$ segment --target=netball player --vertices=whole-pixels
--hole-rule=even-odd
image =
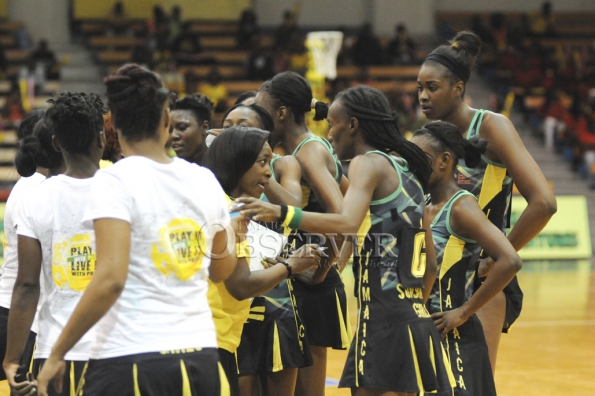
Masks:
[[[47,179],[33,190],[29,190],[21,205],[17,229],[19,267],[15,284],[8,325],[8,342],[4,365],[15,370],[27,339],[26,329],[31,329],[40,295],[40,275],[45,297],[39,313],[39,330],[34,356],[33,374],[37,374],[50,354],[52,348],[93,274],[95,265],[95,253],[94,234],[82,228],[81,221],[88,199],[91,181],[99,166],[105,144],[103,132],[103,104],[98,95],[66,92],[57,97],[47,111],[43,122],[51,123],[54,133],[54,144],[63,155],[66,168],[64,173]],[[91,333],[79,341],[65,357],[68,373],[60,390],[50,390],[51,395],[73,395],[88,356],[92,338]]]
[[[298,368],[313,364],[303,325],[293,295],[291,281],[284,279],[274,288],[263,295],[255,297],[251,303],[251,314],[244,325],[241,342],[237,352],[241,396],[252,396],[256,385],[257,375],[265,375],[263,394],[278,395],[294,395]],[[273,203],[297,206],[301,206],[301,171],[298,161],[292,156],[281,156],[274,153],[270,163],[271,178],[260,199]],[[239,104],[232,107],[224,117],[223,127],[240,126],[258,128],[268,131],[273,131],[273,122],[268,112],[258,105],[248,105]],[[278,223],[263,223],[268,228],[285,235],[290,231]]]
[[[197,94],[178,99],[171,105],[170,138],[170,142],[173,149],[177,156],[193,163],[201,164],[207,149],[206,140],[206,132],[210,129],[211,119],[211,114],[213,110],[213,104],[208,97],[200,94]]]
[[[305,245],[286,260],[259,271],[250,271],[250,254],[239,254],[237,268],[223,284],[211,284],[209,290],[209,299],[217,330],[221,360],[230,381],[233,395],[239,395],[238,372],[235,353],[242,339],[242,329],[250,313],[250,298],[263,295],[290,277],[294,272],[299,273],[317,266],[320,260],[320,253],[316,249],[317,245]],[[269,182],[271,175],[270,161],[272,156],[272,151],[267,141],[269,133],[255,128],[229,127],[222,132],[209,148],[205,157],[205,166],[213,171],[228,196],[230,201],[238,197],[249,197],[260,198]],[[295,372],[290,389],[279,389],[271,394],[283,395],[295,387]],[[261,241],[247,241],[246,244],[256,244]],[[289,330],[296,332],[294,316],[294,327]],[[266,352],[264,348],[256,352]]]
[[[297,160],[291,156],[281,156],[274,153],[270,164],[273,177],[269,180],[269,184],[265,187],[264,198],[276,204],[285,204],[297,206],[301,204],[302,193],[300,184],[301,174],[301,169]],[[275,128],[271,117],[267,111],[260,106],[255,104],[250,105],[236,104],[230,108],[224,116],[223,125],[224,129],[232,126],[253,127],[261,129],[269,132]]]
[[[432,161],[432,172],[429,182],[430,203],[425,207],[425,216],[431,227],[438,263],[437,279],[434,285],[428,306],[438,328],[442,333],[444,346],[448,353],[457,384],[454,394],[461,396],[495,396],[496,392],[486,343],[481,324],[475,313],[504,288],[521,268],[521,259],[500,229],[491,223],[481,210],[474,195],[458,186],[453,176],[460,159],[470,168],[481,164],[481,156],[486,150],[487,142],[476,138],[465,139],[455,125],[444,122],[432,122],[417,131],[411,141],[428,153]],[[482,249],[495,261],[491,274],[473,296],[466,294],[475,274],[475,265]]]
[[[312,133],[305,124],[305,114],[315,108],[317,119],[325,119],[327,108],[323,103],[313,101],[312,91],[308,82],[295,72],[283,72],[261,85],[254,102],[266,109],[273,118],[274,126],[271,137],[272,146],[294,156],[300,164],[302,175],[302,209],[324,213],[337,213],[341,210],[342,194],[339,186],[342,176],[340,163],[335,157],[330,143]],[[314,396],[323,395],[325,390],[327,348],[344,349],[348,347],[351,337],[344,286],[338,271],[330,256],[310,278],[292,281],[301,316],[306,327],[314,363],[311,367],[300,369],[297,393]],[[297,234],[290,236],[290,243],[296,248],[312,239],[313,235]],[[306,284],[322,282],[315,285]]]
[[[35,126],[44,116],[46,110],[34,110],[27,114],[19,127],[17,134],[19,141],[19,150],[16,159],[18,170],[23,173],[13,188],[5,205],[4,226],[5,233],[4,248],[4,264],[0,270],[0,356],[4,356],[6,352],[7,329],[9,310],[18,269],[17,238],[16,229],[17,222],[16,217],[17,208],[29,187],[38,185],[45,179],[48,172],[48,167],[47,155],[39,155],[38,147],[42,149],[37,138],[31,138]],[[35,320],[29,334],[21,360],[21,364],[26,367],[30,365],[38,327]],[[8,388],[4,371],[0,372],[0,388]],[[36,166],[36,162],[40,162],[47,167]],[[56,153],[60,163],[62,163],[61,155]],[[32,152],[33,146],[36,154]],[[53,147],[48,148],[54,152]]]
[[[210,171],[180,159],[169,157],[163,148],[169,137],[168,91],[163,88],[159,76],[138,65],[128,64],[106,79],[108,104],[125,158],[95,174],[83,220],[86,226],[93,224],[96,240],[96,268],[92,279],[56,343],[38,378],[39,395],[48,395],[48,382],[53,378],[60,389],[65,373],[64,355],[94,326],[95,336],[82,386],[85,395],[122,395],[140,394],[179,395],[183,394],[228,395],[229,387],[218,358],[216,333],[207,299],[207,277],[218,283],[227,278],[237,263],[235,245],[225,194]],[[241,225],[242,217],[237,215],[231,222],[234,230]]]
[[[480,165],[474,168],[467,167],[462,159],[455,173],[459,186],[476,196],[482,209],[494,225],[504,231],[508,224],[510,197],[513,182],[529,204],[507,237],[517,252],[530,241],[542,230],[556,210],[556,200],[538,166],[528,152],[510,120],[499,114],[471,108],[464,101],[465,88],[481,46],[481,40],[472,32],[460,32],[449,44],[436,48],[424,61],[418,76],[418,93],[421,109],[428,119],[446,121],[456,125],[466,138],[480,137],[488,141],[488,147]],[[520,313],[522,302],[522,293],[515,277],[507,287],[478,312],[488,344],[492,369],[495,370],[498,346],[501,332],[507,332]],[[488,258],[480,264],[479,276],[485,276],[493,264],[493,258]]]
[[[359,86],[339,93],[329,110],[330,137],[340,159],[353,159],[350,166],[350,183],[340,214],[324,214],[302,211],[298,208],[275,206],[258,201],[241,199],[246,205],[242,212],[246,215],[254,215],[255,220],[278,220],[309,232],[357,234],[357,252],[354,260],[359,304],[358,325],[339,386],[352,388],[353,395],[415,395],[419,392],[449,391],[452,377],[438,332],[424,305],[424,295],[428,295],[435,278],[436,262],[430,231],[421,228],[424,221],[424,190],[431,172],[430,164],[423,151],[403,138],[398,129],[398,119],[395,113],[391,113],[388,101],[381,92],[371,87]],[[400,157],[389,156],[388,151],[398,152]]]
[[[237,97],[235,102],[234,105],[241,104],[250,105],[254,103],[254,99],[258,92],[254,91],[246,91],[241,94]]]

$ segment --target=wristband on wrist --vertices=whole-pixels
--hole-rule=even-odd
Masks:
[[[298,229],[301,224],[302,220],[302,212],[301,208],[291,206],[287,206],[287,213],[286,217],[282,223],[283,226],[294,230]]]
[[[286,261],[280,261],[277,263],[282,264],[286,267],[288,273],[287,278],[288,280],[292,275],[292,270],[290,264]]]
[[[280,207],[280,216],[278,221],[281,223],[284,223],[287,217],[288,211],[288,206],[284,204],[281,204]]]

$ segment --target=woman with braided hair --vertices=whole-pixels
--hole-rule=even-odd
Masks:
[[[388,101],[380,91],[366,86],[359,86],[340,92],[330,107],[328,115],[332,144],[341,160],[352,159],[349,171],[350,184],[339,214],[310,213],[290,206],[279,206],[248,199],[240,199],[247,204],[241,213],[262,221],[280,221],[294,228],[324,234],[340,234],[355,237],[354,268],[358,301],[358,325],[339,386],[352,388],[352,395],[388,395],[411,396],[426,392],[448,392],[455,383],[437,331],[424,304],[430,293],[436,275],[436,259],[428,223],[424,217],[424,193],[432,171],[429,160],[421,149],[403,138],[399,131],[397,113],[391,113]]]
[[[431,122],[416,132],[412,140],[431,157],[433,171],[430,177],[428,191],[432,197],[425,207],[425,217],[430,224],[437,255],[438,268],[437,275],[428,304],[428,308],[443,338],[443,344],[449,355],[451,368],[456,380],[455,396],[495,396],[496,392],[487,346],[480,321],[475,313],[504,288],[521,268],[521,260],[511,244],[496,226],[490,222],[481,210],[474,195],[458,186],[453,174],[460,160],[464,160],[467,166],[473,168],[481,163],[481,155],[486,151],[487,141],[476,138],[465,139],[455,125],[444,122]],[[474,277],[474,265],[482,249],[496,261],[491,274],[475,294],[467,286]]]
[[[207,298],[208,278],[216,282],[224,281],[234,270],[237,262],[234,232],[244,220],[241,215],[230,219],[225,193],[211,171],[183,160],[169,157],[164,149],[169,133],[168,91],[164,89],[158,75],[138,65],[128,63],[106,79],[108,104],[125,159],[97,172],[91,185],[87,206],[82,217],[83,227],[93,227],[96,243],[96,264],[93,277],[53,347],[37,381],[40,395],[47,396],[51,379],[61,390],[65,375],[65,356],[95,325],[88,365],[80,384],[84,394],[93,396],[156,395],[229,395],[229,385],[219,362],[216,332]]]
[[[280,150],[295,157],[301,168],[302,209],[322,213],[336,213],[340,211],[343,199],[340,184],[343,180],[341,165],[328,141],[315,135],[308,128],[305,121],[305,113],[315,110],[314,120],[324,119],[328,110],[328,105],[314,100],[309,82],[295,72],[282,72],[266,82],[260,87],[254,103],[266,109],[273,119],[274,127],[271,133],[271,147],[276,150]],[[324,257],[319,268],[299,275],[292,282],[300,314],[306,328],[307,340],[310,344],[313,361],[313,365],[299,370],[296,395],[315,396],[324,395],[326,372],[327,348],[342,349],[348,348],[351,337],[351,331],[347,310],[347,301],[343,283],[337,266],[333,264],[335,252],[330,252],[329,257]],[[290,249],[296,249],[307,243],[325,244],[316,235],[297,232],[289,236]]]
[[[93,233],[80,224],[89,197],[92,179],[99,166],[105,143],[103,132],[103,116],[105,109],[98,95],[66,92],[51,101],[52,105],[46,112],[44,122],[52,125],[54,146],[63,155],[66,168],[63,174],[51,177],[29,191],[20,208],[17,232],[19,264],[8,323],[8,342],[4,365],[13,391],[22,391],[32,384],[27,381],[17,383],[14,377],[27,337],[35,316],[42,284],[44,299],[39,314],[39,328],[32,371],[35,378],[48,358],[56,340],[81,297],[95,270],[95,246]],[[69,374],[58,388],[50,390],[49,395],[71,395],[76,388],[89,354],[93,333],[89,333],[75,345],[64,358]]]
[[[510,205],[513,181],[528,204],[507,238],[517,251],[531,241],[546,225],[557,209],[555,197],[538,166],[526,149],[513,124],[504,116],[484,110],[471,108],[464,101],[465,89],[481,47],[481,40],[473,33],[465,31],[459,33],[446,45],[439,46],[425,59],[418,76],[418,95],[421,109],[429,120],[439,120],[449,122],[457,126],[462,135],[468,139],[478,137],[485,139],[489,143],[478,167],[470,168],[462,158],[454,174],[460,187],[470,192],[477,197],[481,208],[493,224],[504,232],[509,225]],[[522,306],[522,292],[515,277],[502,293],[498,294],[477,313],[482,323],[488,346],[492,368],[495,372],[498,346],[502,332],[506,332],[518,317]],[[495,261],[488,256],[479,262],[478,277],[486,277]]]

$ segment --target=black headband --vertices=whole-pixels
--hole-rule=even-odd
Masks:
[[[426,59],[425,61],[433,61],[441,64],[451,71],[458,77],[466,83],[470,80],[470,71],[466,67],[462,65],[451,56],[438,53],[431,53]]]

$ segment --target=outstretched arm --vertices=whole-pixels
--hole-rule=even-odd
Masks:
[[[285,156],[276,160],[273,165],[277,180],[271,178],[268,185],[265,190],[265,194],[271,203],[278,204],[283,204],[301,207],[302,201],[302,192],[300,183],[302,174],[300,166],[297,160],[291,156]]]

